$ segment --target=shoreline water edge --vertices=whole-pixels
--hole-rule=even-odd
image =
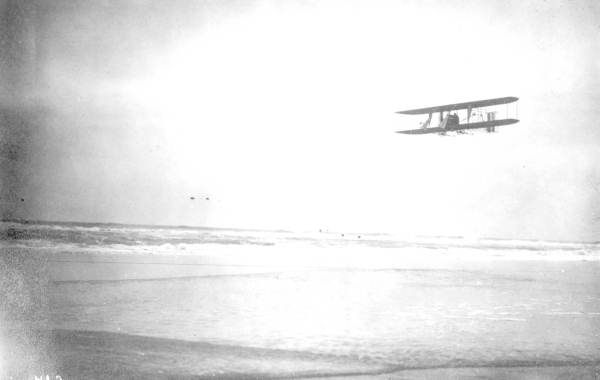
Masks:
[[[540,242],[512,240],[423,237],[407,239],[378,234],[307,233],[77,224],[28,224],[3,221],[0,262],[0,280],[4,295],[0,311],[0,378],[29,379],[43,374],[68,379],[137,378],[191,379],[214,378],[230,379],[297,378],[416,379],[452,378],[459,379],[557,379],[562,378],[595,379],[600,377],[600,254],[599,243]]]

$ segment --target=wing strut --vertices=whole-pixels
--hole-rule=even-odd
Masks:
[[[429,117],[428,118],[423,124],[421,127],[423,129],[428,128],[430,125],[430,123],[432,119],[432,113],[429,113]]]

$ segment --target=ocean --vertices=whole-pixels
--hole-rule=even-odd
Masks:
[[[600,362],[600,243],[489,239],[330,232],[302,232],[65,223],[32,223],[2,222],[2,256],[4,260],[14,252],[31,256],[43,264],[43,287],[44,318],[34,326],[49,333],[56,373],[66,378],[108,378],[145,378],[289,378],[388,374],[414,369],[597,366]]]

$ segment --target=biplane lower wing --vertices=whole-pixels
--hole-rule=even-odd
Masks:
[[[408,134],[422,134],[441,133],[473,129],[486,128],[492,128],[492,127],[508,125],[517,123],[520,120],[514,119],[501,119],[499,120],[487,121],[470,123],[464,124],[459,124],[455,126],[449,126],[446,128],[435,127],[433,128],[423,128],[411,130],[397,131],[397,133]]]

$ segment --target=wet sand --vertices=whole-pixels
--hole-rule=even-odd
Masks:
[[[288,379],[314,378],[321,379],[526,379],[600,379],[600,363],[595,361],[519,361],[486,363],[486,367],[478,367],[474,362],[455,363],[452,368],[382,368],[381,363],[371,363],[337,355],[312,354],[306,351],[270,349],[223,345],[109,332],[54,329],[49,316],[53,305],[49,305],[47,293],[53,282],[90,280],[115,281],[134,278],[186,276],[203,276],[207,263],[204,258],[127,255],[117,257],[113,255],[77,255],[80,261],[66,262],[76,256],[68,254],[41,255],[19,250],[3,250],[0,259],[0,278],[4,296],[0,305],[0,350],[1,358],[17,379],[28,379],[42,374],[59,375],[64,379],[267,379],[271,378]],[[597,282],[590,280],[595,272],[588,273],[582,267],[576,271],[587,276],[571,278],[594,286]],[[270,268],[250,268],[239,266],[227,268],[236,272],[250,270],[268,271]],[[139,260],[154,263],[140,265]],[[551,272],[542,275],[547,276],[556,275]]]
[[[55,330],[52,333],[59,374],[65,378],[81,378],[94,379],[99,378],[126,379],[157,378],[199,379],[210,378],[233,379],[287,378],[358,379],[487,379],[597,379],[600,374],[600,363],[568,362],[546,363],[542,366],[531,363],[506,363],[506,367],[500,366],[477,367],[391,370],[371,369],[366,366],[357,365],[353,366],[346,360],[290,350],[275,350],[222,345],[103,332]],[[204,372],[208,362],[213,369],[215,360],[221,360],[227,366],[221,371]],[[247,372],[247,368],[254,368],[253,372]],[[263,361],[268,356],[268,364]],[[230,363],[236,363],[233,369]]]
[[[362,365],[352,365],[349,361],[338,358],[289,350],[275,350],[222,345],[103,332],[54,330],[52,340],[58,365],[57,371],[63,378],[76,379],[221,379],[369,379],[377,380],[395,379],[411,379],[415,380],[434,379],[587,379],[600,379],[600,362],[508,363],[498,363],[485,367],[466,367],[422,369],[377,369]],[[216,361],[223,361],[223,371],[206,372],[207,363],[214,369]],[[232,369],[231,363],[236,363]]]

